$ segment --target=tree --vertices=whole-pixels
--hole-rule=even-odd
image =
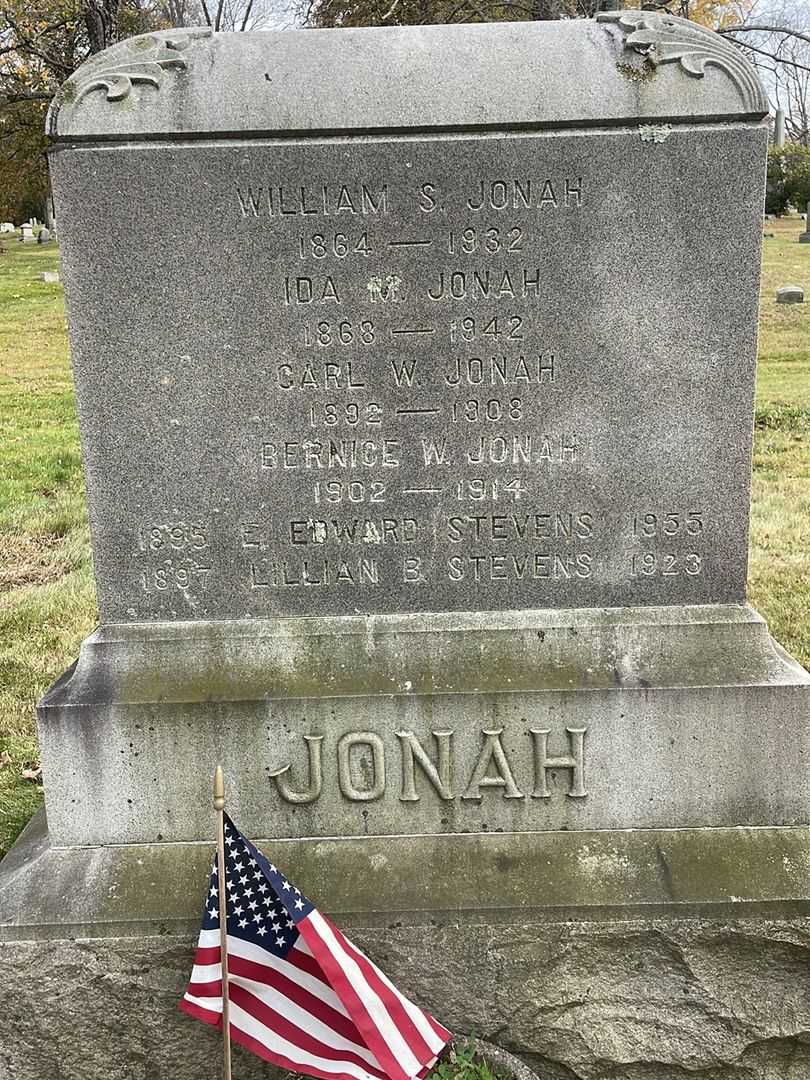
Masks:
[[[765,9],[752,0],[735,13],[734,5],[723,5],[727,9],[714,26],[717,31],[732,40],[756,67],[767,90],[774,110],[781,109],[785,114],[787,139],[804,146],[810,146],[810,21],[805,0],[784,0]]]
[[[44,218],[48,190],[47,171],[45,165],[44,119],[47,106],[46,102],[25,102],[0,112],[0,220],[20,220],[33,214]]]
[[[597,11],[616,6],[608,0],[304,0],[298,5],[297,16],[303,25],[312,27],[445,24],[471,22],[549,20],[592,17]]]
[[[253,0],[0,0],[0,189],[3,193],[2,215],[18,219],[32,213],[45,218],[48,192],[45,128],[47,106],[58,88],[88,57],[130,36],[174,26],[207,25],[223,30],[255,29],[267,15],[262,0],[256,5]]]
[[[803,211],[810,200],[810,148],[794,143],[780,147],[770,146],[768,157],[766,200],[765,208],[766,212],[778,215],[784,213],[789,204]]]
[[[37,0],[32,4],[24,0],[0,0],[0,172],[3,182],[5,216],[18,217],[32,213],[45,217],[48,185],[44,128],[47,106],[58,88],[88,56],[123,38],[150,28],[155,24],[155,13],[144,0]]]

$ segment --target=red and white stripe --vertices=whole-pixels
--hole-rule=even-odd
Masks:
[[[328,1080],[408,1080],[426,1076],[451,1034],[438,1023],[398,992],[384,974],[315,909],[298,925],[299,937],[283,958],[229,934],[228,951],[231,1038],[263,1058],[288,1069]],[[200,936],[191,979],[180,1007],[199,1020],[222,1027],[222,993],[219,930],[202,930]]]

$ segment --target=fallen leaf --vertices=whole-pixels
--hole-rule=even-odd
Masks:
[[[42,771],[40,764],[36,762],[32,768],[23,768],[21,772],[22,778],[33,782],[37,782],[41,781]]]
[[[5,751],[0,752],[0,768],[7,766],[12,764],[12,759],[6,750]]]

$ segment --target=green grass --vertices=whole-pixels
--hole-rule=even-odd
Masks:
[[[796,242],[803,225],[795,218],[766,222],[766,231],[776,235],[764,239],[755,445],[754,452],[749,579],[749,598],[768,620],[772,634],[806,666],[810,668],[810,245]],[[774,298],[777,286],[794,283],[804,287],[808,302],[795,305],[777,305]]]
[[[0,257],[0,439],[3,466],[0,470],[0,857],[41,801],[41,787],[21,774],[37,761],[34,704],[47,687],[75,658],[81,640],[95,624],[95,607],[74,398],[68,363],[61,286],[38,282],[39,271],[58,268],[58,256],[53,244],[40,247],[5,239]],[[795,242],[802,227],[795,219],[767,223],[775,236],[764,240],[763,288],[753,484],[750,577],[750,599],[766,617],[776,638],[808,667],[810,663],[810,305],[775,305],[775,287],[789,283],[803,285],[810,299],[810,246]]]
[[[41,801],[41,787],[21,774],[37,762],[34,705],[45,689],[74,659],[80,642],[94,625],[95,613],[88,534],[73,390],[68,361],[61,285],[40,283],[38,273],[59,268],[55,245],[33,246],[4,238],[0,264],[0,441],[2,452],[0,475],[0,856],[4,852]]]
[[[452,1042],[442,1054],[439,1060],[426,1080],[505,1080],[505,1076],[494,1070],[477,1052],[474,1042],[468,1040],[463,1042]]]

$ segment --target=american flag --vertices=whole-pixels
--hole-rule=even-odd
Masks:
[[[331,923],[298,889],[243,836],[225,814],[228,979],[231,1038],[259,1056],[292,1071],[330,1080],[409,1080],[427,1075],[452,1033],[398,992],[386,976]],[[222,996],[219,912],[220,882],[215,859],[191,978],[180,1006],[188,1015],[222,1028]]]

